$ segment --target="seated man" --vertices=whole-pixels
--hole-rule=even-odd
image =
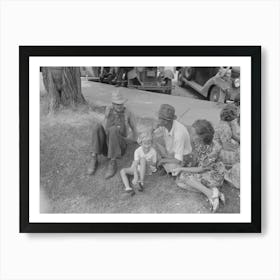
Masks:
[[[176,120],[175,110],[174,107],[168,104],[162,104],[158,113],[158,123],[157,127],[154,131],[154,135],[158,140],[155,140],[156,145],[156,149],[160,158],[158,165],[163,166],[167,173],[171,173],[174,168],[182,165],[184,156],[192,152],[192,148],[190,138],[187,128],[182,124]],[[160,144],[159,141],[160,137],[164,138],[163,139],[163,144]]]
[[[117,170],[117,166],[116,159],[121,157],[125,152],[127,145],[127,139],[128,127],[130,127],[133,133],[133,138],[137,139],[136,123],[135,116],[123,105],[126,101],[120,92],[114,91],[112,94],[112,105],[106,108],[105,114],[104,127],[101,123],[96,123],[93,125],[92,136],[92,143],[91,152],[92,158],[88,170],[88,175],[93,175],[97,169],[98,161],[97,156],[101,154],[108,157],[110,161],[107,171],[105,175],[105,180],[115,175]]]

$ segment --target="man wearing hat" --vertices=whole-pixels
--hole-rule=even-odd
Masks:
[[[91,161],[88,170],[88,175],[93,175],[97,169],[98,163],[98,155],[102,154],[110,159],[107,171],[105,175],[105,180],[115,175],[117,168],[117,164],[116,159],[121,157],[124,153],[126,149],[127,143],[126,141],[129,127],[130,127],[133,133],[133,138],[137,140],[136,120],[134,115],[123,105],[127,101],[118,90],[112,93],[112,104],[106,108],[105,115],[104,124],[97,123],[93,125],[92,134],[91,157]]]
[[[156,143],[157,150],[160,158],[158,165],[162,165],[167,172],[171,172],[173,168],[177,166],[182,164],[184,155],[190,154],[192,150],[190,138],[187,128],[182,124],[176,120],[175,110],[174,107],[168,104],[161,104],[158,114],[158,123],[157,128],[154,132],[154,136],[162,136],[164,141],[162,142],[165,144]]]

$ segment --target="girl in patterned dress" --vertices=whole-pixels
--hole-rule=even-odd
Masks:
[[[238,113],[237,108],[234,104],[229,104],[224,107],[221,112],[219,125],[216,127],[214,139],[220,144],[222,148],[220,154],[220,158],[223,163],[227,166],[231,166],[237,162],[239,162],[239,157],[240,151],[239,146],[240,138],[240,134],[237,130],[237,126],[235,123],[235,119],[237,122]]]
[[[220,159],[225,165],[228,170],[225,175],[225,180],[231,183],[231,185],[237,188],[240,188],[240,118],[239,107],[233,104],[229,104],[224,107],[221,112],[220,116],[221,120],[219,124],[215,130],[215,134],[214,138],[222,147],[220,154]]]
[[[193,152],[192,152],[196,162],[195,167],[178,167],[173,170],[173,175],[178,175],[176,182],[179,187],[189,190],[196,190],[201,192],[207,196],[211,205],[211,211],[216,212],[219,206],[219,201],[225,202],[225,197],[219,190],[223,183],[224,182],[225,168],[223,164],[219,159],[219,155],[221,147],[217,142],[213,140],[214,136],[214,129],[210,122],[206,120],[196,120],[190,129],[190,135],[192,140]]]

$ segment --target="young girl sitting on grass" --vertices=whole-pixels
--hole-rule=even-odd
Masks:
[[[134,189],[130,187],[127,175],[133,175],[132,184],[140,191],[144,191],[144,181],[145,175],[150,175],[154,172],[156,172],[156,167],[157,157],[156,150],[152,146],[152,136],[151,132],[146,131],[140,135],[137,141],[140,146],[135,150],[134,155],[134,160],[130,168],[123,168],[120,172],[121,177],[123,183],[125,187],[125,192],[131,195],[131,196],[135,194]]]

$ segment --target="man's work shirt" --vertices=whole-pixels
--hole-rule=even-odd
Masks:
[[[125,106],[122,112],[116,112],[113,107],[114,106],[107,106],[105,112],[104,126],[106,130],[112,126],[116,126],[120,129],[120,133],[123,137],[127,137],[128,135],[129,127],[132,131],[134,140],[137,139],[137,135],[136,120],[135,115],[127,108]]]
[[[170,154],[174,156],[174,158],[180,161],[183,161],[183,156],[188,154],[191,153],[192,149],[190,138],[187,128],[182,124],[174,119],[173,124],[171,130],[169,131],[164,127],[159,127],[155,132],[156,135],[162,135],[164,140],[165,144],[166,151]]]

